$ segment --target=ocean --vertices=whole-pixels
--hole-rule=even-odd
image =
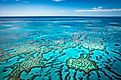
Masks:
[[[47,16],[49,17],[0,17],[0,80],[121,80],[121,17],[92,17],[66,16],[58,17],[60,16],[51,17]]]

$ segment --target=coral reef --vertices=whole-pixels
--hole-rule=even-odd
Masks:
[[[1,56],[2,58],[0,59],[0,63],[1,62],[10,58],[24,54],[28,54],[32,52],[35,53],[39,51],[40,49],[38,44],[24,43],[25,44],[20,44],[12,46],[11,48],[7,50],[5,49],[0,50],[0,54],[3,56]]]
[[[24,61],[17,63],[12,66],[13,68],[12,72],[10,74],[10,79],[14,79],[13,80],[17,78],[19,78],[20,74],[22,71],[27,71],[28,72],[32,69],[30,68],[37,67],[43,67],[46,65],[42,62],[43,60],[43,58],[41,54],[39,54],[39,56],[38,54],[36,58],[34,57],[28,57],[30,58],[27,57]]]
[[[90,71],[98,69],[98,68],[95,62],[86,57],[85,58],[82,54],[78,59],[76,58],[71,58],[67,59],[66,65],[70,68],[73,68],[77,70],[84,71],[85,73],[89,73]]]
[[[103,50],[104,49],[103,40],[103,39],[98,37],[88,36],[86,40],[85,38],[84,42],[83,40],[82,43],[81,43],[83,47],[90,49],[88,50],[100,49],[98,50]]]

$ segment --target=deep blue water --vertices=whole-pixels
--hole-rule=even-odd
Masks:
[[[120,80],[121,78],[121,18],[117,17],[76,17],[72,16],[74,17],[7,17],[1,17],[0,20],[0,80]]]

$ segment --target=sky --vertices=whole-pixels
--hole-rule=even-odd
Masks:
[[[0,0],[0,16],[121,16],[121,0]]]

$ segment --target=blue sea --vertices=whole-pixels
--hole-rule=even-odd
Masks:
[[[66,16],[60,17],[54,16],[56,17],[0,17],[0,80],[121,80],[121,18],[119,17],[90,17]]]

